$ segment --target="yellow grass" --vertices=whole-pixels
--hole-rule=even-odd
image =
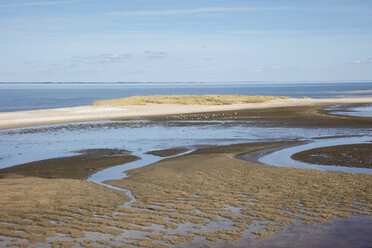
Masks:
[[[150,96],[135,96],[123,98],[108,100],[97,101],[92,104],[96,106],[99,105],[113,106],[132,105],[161,104],[172,104],[195,105],[226,105],[242,103],[258,103],[276,99],[286,99],[290,97],[276,96],[255,96],[233,95],[168,95],[152,95]]]

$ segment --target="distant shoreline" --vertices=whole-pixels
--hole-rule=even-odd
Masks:
[[[310,81],[304,80],[295,80],[281,81],[249,80],[247,81],[179,81],[171,82],[173,81],[168,82],[162,81],[136,81],[102,82],[77,82],[79,81],[73,82],[55,82],[57,81],[45,82],[0,82],[0,86],[2,84],[153,84],[175,84],[179,83],[182,84],[186,83],[195,84],[223,84],[246,83],[320,83],[318,84],[325,83],[372,83],[372,80],[319,80],[315,81],[309,80]]]
[[[158,117],[161,116],[181,114],[201,113],[225,111],[237,111],[247,109],[257,109],[283,107],[321,105],[326,106],[334,104],[349,104],[372,103],[372,97],[366,98],[337,98],[321,99],[301,98],[279,99],[258,103],[237,104],[227,105],[196,105],[164,104],[135,105],[127,106],[86,106],[63,108],[35,110],[27,111],[5,112],[0,113],[0,129],[7,129],[56,124],[60,124],[76,122],[98,121],[107,120],[125,120]]]

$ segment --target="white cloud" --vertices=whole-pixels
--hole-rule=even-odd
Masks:
[[[72,59],[77,60],[84,60],[88,62],[89,63],[115,63],[123,61],[123,60],[131,58],[133,56],[130,54],[104,54],[100,55],[87,57],[75,57]]]
[[[132,59],[163,59],[167,57],[167,53],[159,51],[145,50],[144,52],[136,54],[122,53],[124,54],[103,54],[94,56],[74,57],[73,56],[72,60],[77,61],[82,61],[87,63],[88,64],[102,64],[115,63],[119,63],[125,60]]]
[[[129,54],[105,54],[97,57],[100,61],[106,63],[119,62],[125,59],[131,58],[131,55]]]
[[[60,0],[62,1],[39,1],[35,2],[31,1],[25,2],[18,2],[18,3],[13,1],[13,3],[0,4],[0,8],[4,8],[19,7],[37,6],[48,5],[53,5],[66,4],[71,3],[78,2],[78,0],[64,0],[66,1]]]
[[[279,70],[280,68],[280,66],[258,66],[252,70],[256,72],[272,71]]]
[[[297,9],[302,11],[319,12],[327,12],[346,13],[352,12],[357,13],[371,13],[372,9],[368,6],[364,5],[353,5],[333,6],[329,7],[315,6],[313,6],[311,5],[300,8]]]
[[[291,8],[287,7],[268,7],[264,8],[252,7],[251,8],[247,7],[222,8],[215,7],[211,7],[207,8],[185,9],[174,10],[170,10],[148,11],[128,11],[114,12],[108,13],[112,15],[129,16],[142,16],[165,15],[170,15],[191,14],[205,13],[228,12],[246,12],[269,11],[274,11],[287,10]]]
[[[355,60],[351,63],[356,64],[372,64],[372,59],[367,59],[361,60],[363,59],[358,59],[356,60]]]
[[[147,59],[161,59],[166,58],[166,54],[167,55],[165,52],[161,52],[155,51],[146,50],[145,52],[144,50],[143,56]]]
[[[240,35],[291,35],[312,34],[329,34],[329,30],[324,30],[316,29],[318,30],[310,29],[306,29],[308,30],[301,29],[303,30],[238,30],[228,31],[227,34]],[[345,29],[338,31],[341,32],[345,32]],[[354,31],[352,30],[347,30],[350,31]]]

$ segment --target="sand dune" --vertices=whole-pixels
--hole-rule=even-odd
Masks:
[[[289,97],[277,96],[256,96],[234,95],[155,95],[151,96],[135,96],[123,98],[109,100],[97,101],[92,104],[95,106],[122,106],[135,105],[158,104],[171,104],[194,105],[225,105],[251,103],[259,103],[271,100],[280,99],[289,99]]]

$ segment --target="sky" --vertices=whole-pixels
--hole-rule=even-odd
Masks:
[[[315,0],[309,1],[291,0],[136,0],[0,0],[0,82],[182,82],[279,81],[337,81],[372,80],[372,0]]]

